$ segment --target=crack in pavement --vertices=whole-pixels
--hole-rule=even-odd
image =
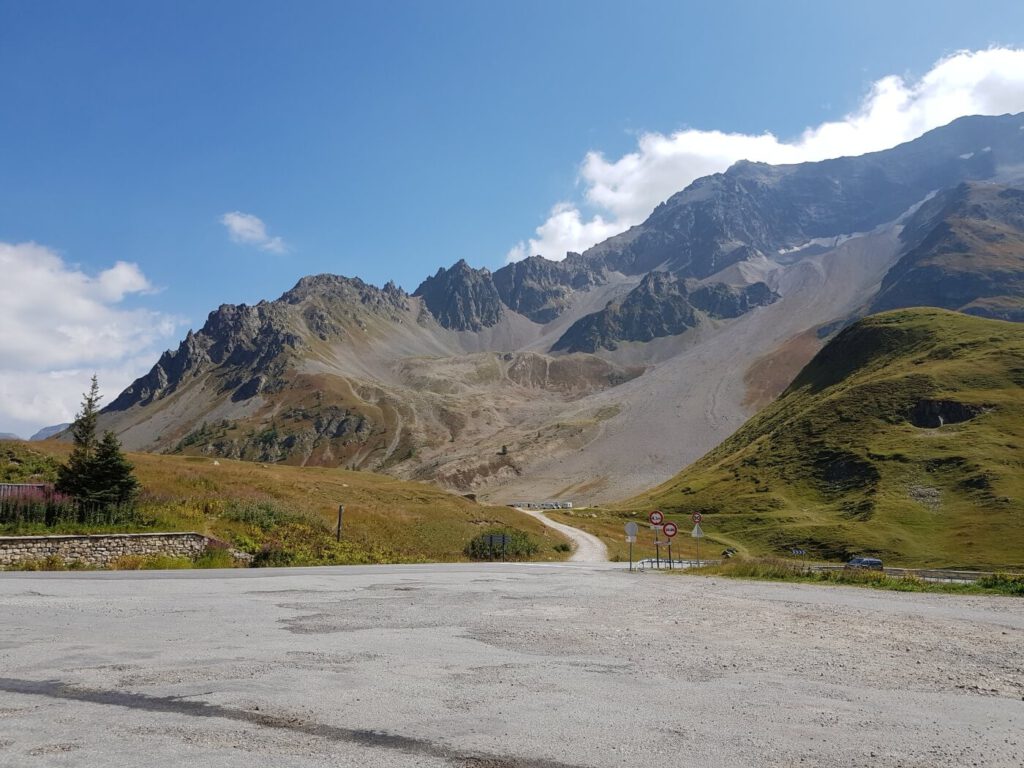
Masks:
[[[0,691],[133,709],[150,712],[180,714],[189,716],[226,719],[267,728],[287,730],[333,741],[350,743],[365,747],[386,749],[447,760],[460,768],[586,768],[582,766],[543,759],[509,757],[477,752],[462,752],[428,740],[375,730],[347,728],[302,720],[296,717],[284,717],[169,696],[165,697],[130,692],[82,688],[66,684],[58,680],[37,681],[0,677]]]

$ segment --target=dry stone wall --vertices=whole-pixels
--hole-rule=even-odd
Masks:
[[[123,556],[139,556],[162,555],[193,558],[204,553],[211,540],[197,532],[181,533],[112,534],[101,535],[21,536],[0,536],[0,568],[5,568],[29,561],[42,561],[50,557],[58,557],[66,563],[76,562],[86,566],[104,568]]]

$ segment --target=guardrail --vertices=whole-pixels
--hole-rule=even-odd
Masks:
[[[642,571],[648,569],[673,569],[678,568],[682,569],[693,568],[700,566],[718,565],[722,561],[715,559],[707,560],[701,559],[700,561],[675,559],[670,561],[666,558],[647,558],[634,562],[634,568]]]
[[[985,577],[997,575],[993,571],[971,571],[948,569],[920,569],[887,567],[881,570],[887,575],[895,577],[910,577],[928,581],[956,583],[969,583]],[[698,560],[673,560],[650,558],[645,558],[634,563],[634,568],[641,571],[647,570],[689,569],[698,567]],[[840,564],[819,564],[807,563],[802,566],[812,572],[845,571],[847,566]],[[701,559],[699,563],[701,567],[719,564],[723,561],[718,559],[706,560]],[[1009,574],[1016,577],[1024,574]]]

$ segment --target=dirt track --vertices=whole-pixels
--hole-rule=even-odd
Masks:
[[[808,585],[779,585],[651,574],[631,576],[617,567],[474,565],[153,574],[5,574],[0,582],[0,766],[450,766],[500,768],[667,765],[676,766],[1020,766],[1024,743],[1024,600],[893,593]]]
[[[556,522],[550,519],[542,512],[521,508],[516,509],[537,519],[547,526],[566,535],[574,542],[575,548],[570,558],[570,562],[587,563],[599,563],[608,561],[608,548],[598,537],[571,526]]]

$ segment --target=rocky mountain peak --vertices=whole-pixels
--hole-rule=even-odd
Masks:
[[[413,296],[420,297],[433,317],[445,328],[458,331],[478,331],[496,324],[503,314],[502,302],[489,269],[473,269],[463,258],[448,269],[440,268],[435,275],[427,279],[414,291]]]
[[[620,272],[636,275],[663,268],[686,277],[706,278],[729,266],[758,254],[768,255],[819,238],[865,232],[895,219],[931,192],[969,180],[991,180],[1007,169],[1024,167],[1024,114],[995,117],[967,117],[889,150],[816,162],[776,166],[746,161],[737,162],[725,172],[701,178],[659,205],[645,222],[586,251],[583,257]]]
[[[540,256],[533,256],[507,265],[494,273],[493,279],[500,297],[506,306],[526,316],[535,322],[546,324],[562,313],[572,292],[586,290],[607,281],[603,268],[598,265],[580,260],[579,254],[570,254],[570,258],[560,262],[551,261]]]

